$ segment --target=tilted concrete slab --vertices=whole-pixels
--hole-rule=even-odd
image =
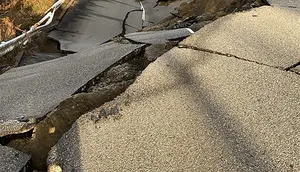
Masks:
[[[101,46],[86,50],[79,53],[40,63],[12,69],[1,75],[0,76],[0,136],[21,132],[23,132],[33,127],[32,125],[36,123],[36,118],[42,117],[55,108],[59,103],[72,95],[76,91],[90,80],[124,57],[134,52],[145,45],[139,44],[130,44],[108,43]]]
[[[67,171],[168,171],[299,171],[300,147],[299,109],[300,105],[300,84],[299,75],[263,65],[234,58],[187,49],[174,48],[149,65],[135,83],[128,88],[126,92],[113,101],[106,104],[93,112],[88,113],[79,118],[69,131],[60,140],[57,145],[53,147],[48,158],[48,164],[57,164]],[[96,123],[91,120],[91,116],[101,114],[104,110],[117,106],[120,114],[102,119]]]
[[[90,45],[94,46],[103,43],[116,36],[122,32],[122,24],[125,17],[126,13],[132,10],[140,9],[140,3],[136,1],[120,0],[112,0],[108,1],[98,0],[79,0],[78,4],[75,5],[70,12],[68,12],[59,25],[56,30],[52,31],[49,35],[50,38],[60,41],[62,51],[63,50],[77,52],[90,48]],[[142,12],[134,12],[130,14],[126,24],[127,33],[133,32],[137,30],[142,28]]]
[[[271,5],[273,5],[285,7],[295,7],[299,8],[300,6],[300,1],[298,0],[267,0],[267,2]]]
[[[3,172],[15,172],[26,171],[27,167],[28,164],[31,158],[29,155],[23,153],[12,148],[0,145],[0,171]]]
[[[232,14],[221,18],[207,25],[190,37],[181,43],[183,45],[196,47],[200,49],[205,49],[233,55],[256,62],[278,67],[285,68],[293,65],[299,61],[300,48],[300,21],[299,23],[300,14],[296,9],[282,8],[265,6],[245,12]]]
[[[170,40],[178,39],[187,37],[193,34],[194,33],[191,29],[187,28],[182,28],[180,29],[169,30],[157,31],[139,32],[131,33],[124,36],[128,39],[130,39],[141,43],[152,44],[162,44],[167,42]]]

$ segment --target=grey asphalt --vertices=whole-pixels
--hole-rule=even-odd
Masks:
[[[299,123],[300,91],[300,76],[294,73],[236,58],[183,48],[175,48],[160,57],[146,68],[138,79],[119,97],[97,109],[80,117],[72,127],[51,150],[48,159],[48,165],[57,164],[65,171],[198,171],[222,171],[226,172],[231,171],[300,171],[300,133]],[[90,117],[98,114],[105,109],[116,106],[119,110],[119,115],[104,118],[95,124]]]
[[[157,31],[139,32],[132,33],[128,34],[125,35],[125,38],[136,41],[137,42],[148,44],[163,44],[169,41],[169,40],[173,40],[185,38],[191,35],[194,33],[191,29],[187,28],[183,28],[179,29],[169,30]]]
[[[271,5],[273,5],[285,7],[293,7],[291,8],[295,7],[299,8],[300,6],[300,1],[298,0],[267,0],[267,2]]]
[[[1,75],[0,76],[0,136],[21,132],[33,127],[31,124],[35,122],[35,119],[45,115],[52,110],[62,101],[69,97],[90,80],[127,55],[144,46],[141,44],[130,44],[108,43],[101,46],[95,47],[81,52],[45,62],[12,69]]]
[[[28,164],[31,157],[28,155],[21,152],[5,146],[0,145],[0,171],[3,172],[14,172],[25,171],[27,167],[26,167]]]
[[[141,7],[139,2],[134,0],[111,0],[107,1],[99,0],[79,0],[78,4],[73,7],[71,11],[67,13],[57,28],[50,33],[49,37],[60,42],[61,49],[67,51],[79,52],[92,46],[101,44],[120,34],[122,31],[122,24],[125,17],[126,13],[132,10],[140,9]],[[146,21],[143,26],[149,26],[162,20],[171,15],[170,12],[184,2],[190,2],[190,0],[182,0],[170,3],[168,6],[158,6],[154,8],[157,0],[147,0],[143,2],[146,12]],[[142,12],[134,12],[130,14],[126,23],[126,33],[131,33],[143,28],[142,27]]]
[[[156,6],[157,0],[145,0],[141,2],[143,2],[143,5],[146,11],[146,20],[144,24],[146,26],[151,26],[159,22],[168,17],[172,16],[171,12],[172,13],[176,14],[177,12],[176,8],[181,7],[179,6],[183,3],[189,3],[193,1],[191,0],[182,0],[172,1],[168,3],[170,4],[160,4],[155,7],[154,8],[155,4]]]
[[[181,43],[181,45],[189,46],[193,46],[200,49],[205,49],[218,52],[225,54],[230,54],[235,56],[267,65],[283,68],[289,67],[300,61],[300,56],[299,58],[300,51],[299,46],[300,48],[300,24],[299,20],[300,16],[300,10],[292,8],[284,8],[278,7],[264,6],[245,12],[232,14],[221,18],[205,26],[193,35]]]
[[[122,32],[122,24],[125,17],[126,13],[132,10],[140,9],[140,3],[136,1],[132,0],[111,0],[107,1],[99,0],[79,0],[78,2],[64,17],[57,28],[49,34],[49,37],[55,39],[59,41],[61,45],[61,49],[64,50],[78,52],[85,49],[90,48],[90,47],[107,41],[113,37],[116,36]],[[127,22],[128,26],[126,28],[128,32],[134,32],[142,27],[142,19],[141,21],[142,13],[140,12],[135,12],[130,14]]]

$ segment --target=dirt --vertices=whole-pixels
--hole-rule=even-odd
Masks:
[[[36,22],[43,16],[45,11],[54,3],[54,0],[8,0],[4,2],[1,2],[0,8],[1,24],[0,30],[1,32],[1,36],[0,41],[7,40],[13,37],[14,37],[23,30],[28,30],[30,26],[31,26]],[[9,32],[6,31],[8,30]],[[5,33],[7,34],[2,34]]]
[[[23,31],[27,30],[44,16],[46,11],[57,1],[55,0],[5,0],[0,2],[0,41],[6,41],[20,35]],[[47,38],[45,32],[49,31],[49,28],[43,32],[38,34],[30,40],[30,43],[24,47],[19,47],[13,51],[1,57],[0,58],[0,74],[17,65],[15,57],[19,52],[24,50],[26,56],[29,57],[31,56],[34,57],[36,52],[55,53],[59,52],[58,43]],[[56,11],[55,20],[60,19],[67,10],[69,8],[74,4],[75,4],[77,0],[65,0],[65,2],[57,12]],[[54,21],[53,27],[55,23]]]

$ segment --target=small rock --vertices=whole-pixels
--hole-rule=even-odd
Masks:
[[[91,120],[95,123],[99,121],[100,119],[99,115],[93,114],[91,116]]]
[[[104,108],[103,107],[100,111],[99,115],[101,116],[99,117],[106,117],[110,114],[109,113],[108,114]]]
[[[110,111],[110,114],[113,115],[118,115],[119,113],[119,109],[117,105],[113,107],[112,107]]]
[[[48,172],[62,172],[62,169],[59,165],[53,164],[48,167]]]

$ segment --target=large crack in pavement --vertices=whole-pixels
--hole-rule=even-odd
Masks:
[[[179,44],[178,48],[183,48],[195,50],[199,51],[206,52],[214,54],[217,54],[222,56],[235,58],[241,60],[253,63],[260,65],[266,66],[274,68],[281,70],[285,70],[285,68],[278,66],[274,66],[263,63],[257,61],[251,60],[241,57],[227,53],[224,53],[208,49],[202,48],[197,47],[183,44]]]
[[[32,135],[24,133],[27,137],[23,138],[21,134],[16,136],[12,135],[0,138],[0,141],[6,145],[31,155],[32,159],[32,168],[38,170],[46,170],[46,158],[51,147],[56,144],[60,137],[70,128],[74,121],[78,119],[79,116],[95,108],[100,106],[106,102],[113,100],[117,96],[126,90],[126,89],[134,80],[146,66],[148,63],[144,61],[143,55],[144,53],[144,48],[142,48],[127,56],[123,59],[95,77],[82,87],[71,97],[60,103],[58,107],[47,115],[45,119],[34,125],[34,129],[30,131]]]
[[[298,72],[291,70],[294,68],[300,65],[300,62],[297,63],[287,68],[284,68],[280,66],[274,66],[263,63],[257,61],[251,60],[241,57],[227,53],[224,53],[208,49],[201,48],[193,46],[183,44],[179,44],[178,47],[179,48],[191,49],[193,50],[205,52],[220,55],[226,57],[239,59],[240,60],[245,61],[259,65],[265,66],[277,69],[283,71],[292,72],[298,74],[299,74]]]

